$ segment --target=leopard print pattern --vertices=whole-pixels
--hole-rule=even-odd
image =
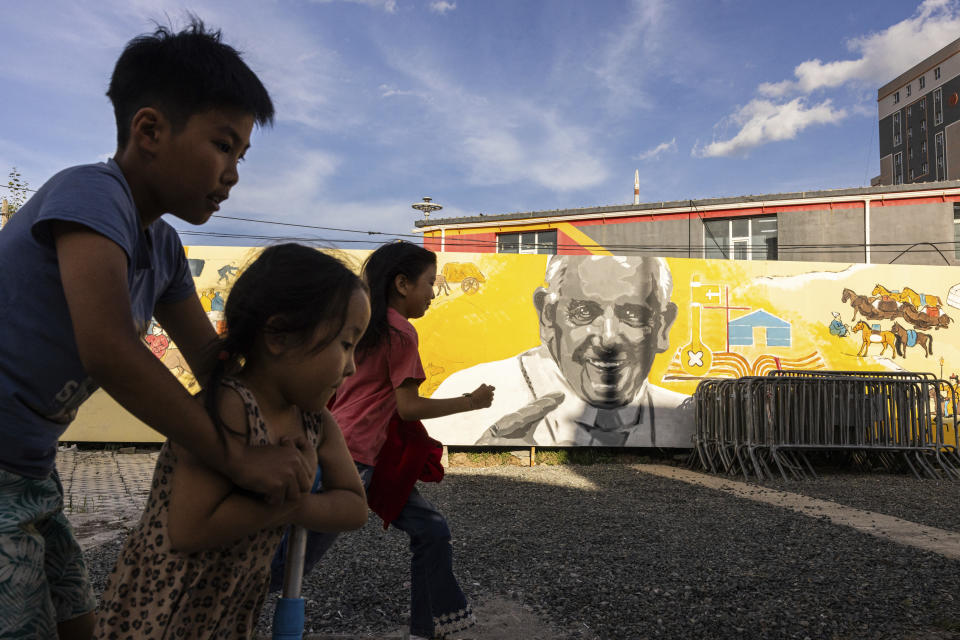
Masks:
[[[224,547],[188,554],[171,549],[167,532],[171,479],[178,460],[167,442],[163,445],[156,464],[151,490],[143,516],[126,541],[104,591],[97,614],[95,638],[115,640],[251,638],[254,633],[259,612],[268,590],[271,560],[283,536],[283,526],[262,530]],[[228,378],[222,382],[242,397],[248,416],[248,443],[257,447],[269,444],[268,430],[252,393],[237,380]],[[322,438],[322,415],[302,412],[304,431],[315,448]]]

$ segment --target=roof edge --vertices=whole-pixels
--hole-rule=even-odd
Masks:
[[[887,185],[785,193],[702,199],[694,200],[690,199],[649,203],[614,205],[566,209],[545,210],[499,214],[416,220],[414,224],[418,228],[424,228],[455,224],[521,220],[534,218],[580,216],[585,215],[636,211],[638,215],[664,210],[686,207],[693,208],[745,203],[773,204],[778,201],[812,199],[828,197],[862,196],[903,193],[960,188],[960,180],[949,181],[917,183],[902,185]]]

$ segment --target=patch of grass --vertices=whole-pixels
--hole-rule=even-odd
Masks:
[[[521,464],[520,459],[512,455],[509,451],[505,451],[481,449],[472,449],[467,451],[453,452],[449,452],[449,461],[448,466],[475,467],[517,465]]]
[[[655,460],[649,454],[630,449],[577,447],[573,448],[553,449],[536,449],[536,463],[548,465],[634,464],[641,463],[649,463]]]
[[[559,449],[557,450],[537,450],[535,454],[535,461],[537,465],[563,465],[570,464],[570,456],[567,449]]]
[[[567,465],[619,464],[678,463],[674,458],[678,454],[674,451],[625,448],[595,448],[591,447],[541,448],[537,447],[535,453],[535,464],[548,466]],[[487,466],[521,465],[526,467],[529,463],[529,447],[523,448],[467,448],[459,450],[448,448],[450,466],[480,467]],[[520,455],[512,455],[515,450]]]

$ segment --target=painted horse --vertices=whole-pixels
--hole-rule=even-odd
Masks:
[[[923,349],[926,358],[932,355],[932,348],[933,338],[932,334],[913,331],[905,328],[894,322],[891,330],[894,334],[897,340],[898,354],[902,357],[906,357],[906,348],[918,345]]]
[[[908,302],[900,304],[900,315],[908,322],[918,329],[934,329],[947,328],[952,319],[947,314],[941,314],[934,316],[927,313],[918,311],[916,307]]]
[[[901,294],[902,302],[908,302],[918,309],[926,307],[933,307],[938,308],[942,307],[942,302],[939,297],[931,294],[920,294],[908,287],[903,287]]]
[[[860,295],[848,288],[843,288],[841,302],[849,302],[854,311],[851,321],[856,321],[858,312],[864,318],[869,320],[884,319],[891,319],[896,318],[899,314],[898,309],[882,310],[873,305],[875,298]]]
[[[872,291],[871,295],[881,297],[881,299],[886,298],[893,300],[899,303],[904,301],[902,292],[895,290],[890,290],[886,288],[878,283]]]
[[[853,325],[852,332],[861,332],[862,341],[862,345],[860,349],[857,353],[858,356],[866,356],[868,349],[871,344],[881,344],[882,348],[880,356],[884,354],[888,346],[890,347],[894,358],[897,353],[897,339],[893,332],[873,329],[862,320]]]
[[[872,295],[881,297],[881,299],[888,298],[899,303],[911,303],[916,309],[921,309],[928,306],[937,308],[942,307],[942,302],[939,297],[931,294],[921,294],[908,287],[903,287],[902,291],[897,291],[889,290],[878,283],[873,290]]]

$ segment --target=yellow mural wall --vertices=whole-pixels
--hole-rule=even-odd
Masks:
[[[960,342],[951,316],[960,316],[960,267],[781,262],[718,261],[666,258],[673,282],[671,300],[680,310],[669,332],[669,348],[655,357],[648,381],[671,391],[690,395],[702,378],[762,374],[777,368],[926,371],[945,378],[960,370]],[[450,253],[438,254],[437,296],[425,317],[413,321],[419,333],[421,356],[428,377],[420,391],[429,396],[452,374],[486,363],[508,359],[540,345],[539,320],[533,301],[534,291],[543,286],[548,256]],[[196,246],[187,249],[199,294],[214,326],[222,320],[222,305],[235,278],[258,251],[250,248]],[[64,441],[156,442],[161,438],[98,392],[79,412],[78,418],[62,437]],[[162,339],[155,339],[155,352],[189,389],[197,388],[172,344],[164,347]],[[344,251],[337,253],[357,270],[368,252]],[[596,256],[591,259],[613,261],[621,258]],[[447,444],[474,444],[468,441]]]

